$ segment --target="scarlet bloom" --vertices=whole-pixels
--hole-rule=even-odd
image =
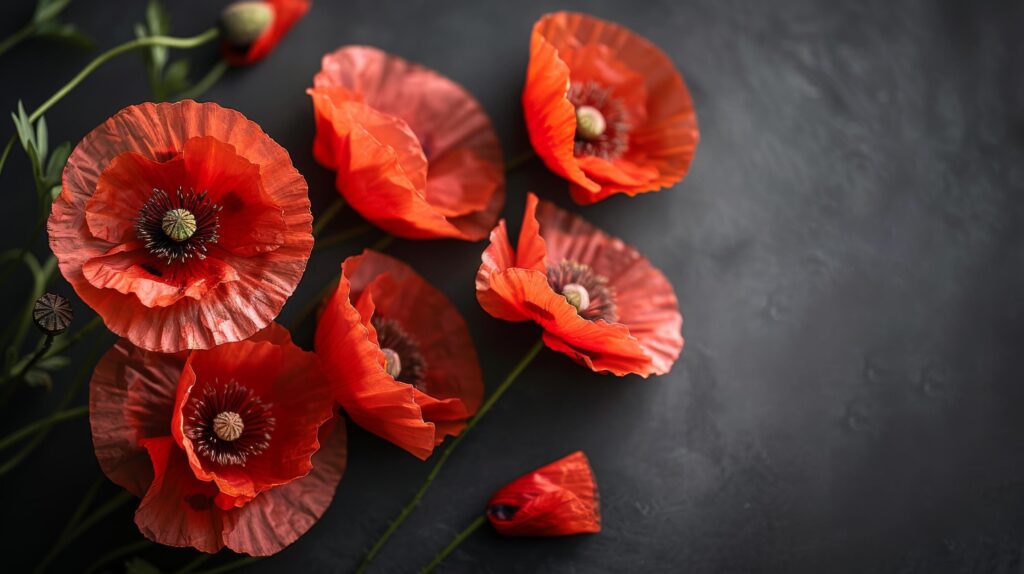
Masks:
[[[492,125],[478,102],[458,84],[428,69],[371,47],[349,46],[326,55],[311,89],[317,128],[313,155],[322,166],[337,171],[337,188],[351,206],[369,221],[396,236],[413,239],[454,238],[474,241],[484,238],[494,225],[504,201],[504,169],[500,145]]]
[[[90,420],[97,459],[108,477],[142,499],[134,518],[142,533],[153,541],[172,546],[190,546],[210,554],[224,547],[251,555],[268,555],[280,551],[309,529],[327,508],[345,468],[346,444],[344,424],[334,417],[334,403],[314,354],[300,350],[291,341],[286,330],[275,323],[248,340],[206,350],[161,354],[141,349],[122,339],[100,360],[90,384]]]
[[[601,526],[598,489],[588,460],[583,452],[578,451],[559,460],[542,467],[515,480],[501,489],[491,498],[487,508],[487,519],[500,534],[511,536],[556,536],[600,532]]]
[[[484,309],[494,317],[510,321],[534,321],[544,329],[543,340],[548,347],[565,354],[594,371],[623,375],[633,373],[645,376],[667,373],[683,348],[682,320],[673,288],[665,276],[633,248],[597,229],[579,217],[529,194],[517,248],[512,248],[503,219],[493,231],[476,278],[477,298]]]
[[[581,13],[559,12],[543,16],[533,27],[528,70],[522,101],[532,147],[552,171],[569,180],[572,197],[579,204],[591,204],[620,192],[631,196],[672,186],[683,178],[688,170],[699,139],[697,122],[688,88],[669,58],[648,40],[621,26]]]
[[[377,252],[368,250],[344,261],[339,285],[327,302],[317,327],[315,346],[337,399],[354,422],[424,460],[445,437],[458,435],[480,405],[483,392],[482,377],[475,349],[464,320],[448,299],[402,262]]]
[[[174,104],[143,104],[126,108],[89,133],[76,147],[64,168],[62,193],[54,201],[48,224],[50,245],[62,273],[81,298],[101,316],[109,329],[140,347],[161,352],[202,349],[247,338],[268,325],[279,312],[301,278],[312,247],[310,204],[305,180],[292,165],[288,153],[240,113],[213,104],[185,101]]]
[[[252,64],[266,57],[276,46],[296,23],[304,16],[311,6],[311,0],[242,0],[229,5],[223,12],[221,22],[224,38],[221,45],[224,58],[232,65],[239,66]]]

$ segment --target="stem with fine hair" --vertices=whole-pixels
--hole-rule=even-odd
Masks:
[[[81,406],[56,412],[46,417],[35,421],[6,436],[0,440],[0,451],[1,451],[42,429],[50,427],[57,423],[87,415],[89,411],[89,406]]]
[[[34,122],[84,80],[90,74],[106,62],[123,53],[147,46],[162,46],[172,48],[192,48],[204,44],[217,38],[219,34],[218,28],[214,27],[196,36],[184,38],[161,36],[150,36],[136,39],[110,49],[98,56],[83,68],[79,73],[34,111],[29,115],[29,122]]]
[[[407,519],[419,503],[450,456],[469,433],[496,403],[523,371],[534,359],[544,346],[543,340],[538,340],[515,366],[490,396],[486,399],[477,412],[468,422],[464,430],[448,444],[421,485],[412,498],[405,506],[367,553],[357,568],[357,574],[363,573],[390,538]]]
[[[486,521],[486,515],[480,515],[466,528],[462,531],[440,552],[424,567],[420,570],[420,574],[429,574],[453,551],[468,537],[482,526]]]

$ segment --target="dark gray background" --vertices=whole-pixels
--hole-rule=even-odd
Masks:
[[[455,456],[426,501],[377,562],[377,572],[413,572],[478,513],[493,490],[524,472],[579,448],[590,456],[601,487],[605,529],[600,535],[540,540],[504,539],[487,530],[474,535],[444,565],[449,572],[1020,572],[1024,537],[1024,363],[1018,358],[1024,336],[1022,207],[1024,124],[1021,41],[1024,13],[1020,2],[757,1],[417,2],[317,0],[312,11],[265,63],[230,74],[205,97],[245,113],[288,149],[308,181],[315,213],[334,199],[333,177],[311,159],[312,110],[305,93],[322,54],[346,43],[369,43],[435,68],[466,86],[490,112],[509,158],[529,149],[519,106],[531,24],[541,13],[563,7],[581,9],[629,25],[661,46],[683,72],[694,95],[702,136],[691,174],[673,190],[581,208],[570,205],[564,184],[536,162],[510,176],[506,215],[517,229],[526,190],[535,190],[640,247],[674,282],[685,319],[686,347],[672,374],[647,381],[593,375],[559,355],[545,351]],[[351,425],[349,469],[327,514],[302,540],[251,571],[331,572],[349,570],[427,472],[428,465]],[[27,462],[0,483],[3,560],[19,572],[40,558],[98,473],[84,419],[61,426]],[[472,280],[483,244],[399,241],[390,249],[450,295],[467,318],[491,389],[539,335],[535,327],[492,320],[475,303]],[[124,56],[101,69],[48,115],[52,141],[76,140],[119,109],[150,97],[138,57]],[[92,56],[44,41],[30,41],[0,59],[0,107],[11,111],[20,97],[32,110]],[[75,1],[66,16],[108,47],[128,39],[143,10],[142,1]],[[2,248],[20,244],[29,229],[33,193],[24,156],[17,149],[0,179]],[[68,549],[53,571],[79,570],[105,551],[139,538],[126,506]],[[317,254],[282,317],[287,321],[329,278],[352,246]],[[221,2],[170,2],[176,35],[192,35],[212,25]],[[55,400],[36,390],[23,392],[0,421],[4,433],[43,414]],[[0,32],[7,34],[29,18],[29,1],[0,5]],[[143,557],[168,571],[193,558],[191,551],[155,549]],[[210,45],[191,54],[201,72],[217,57]],[[7,321],[26,284],[4,294]],[[350,213],[330,226],[335,232],[358,220]],[[57,381],[57,395],[71,380],[71,370]],[[310,325],[296,336],[309,346]]]

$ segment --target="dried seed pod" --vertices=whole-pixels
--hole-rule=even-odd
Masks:
[[[53,293],[46,293],[35,301],[33,309],[33,319],[38,328],[48,335],[57,335],[67,330],[73,319],[73,311],[69,299]]]

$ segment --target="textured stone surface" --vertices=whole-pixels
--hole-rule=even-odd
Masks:
[[[308,180],[317,213],[334,198],[333,177],[311,159],[312,109],[304,92],[324,53],[346,43],[369,43],[433,67],[470,88],[493,117],[509,158],[528,149],[518,103],[531,23],[543,12],[564,6],[619,20],[660,44],[687,77],[696,103],[703,138],[689,179],[672,191],[574,209],[640,248],[673,280],[683,305],[687,349],[671,375],[648,381],[593,376],[550,352],[544,352],[453,459],[421,507],[376,563],[378,572],[413,572],[478,513],[493,490],[525,471],[581,448],[590,456],[603,492],[604,533],[561,540],[508,540],[486,531],[472,536],[444,565],[445,572],[881,572],[885,573],[1018,572],[1024,536],[1024,376],[1019,350],[1024,336],[1024,182],[1022,6],[1014,2],[755,1],[537,2],[322,0],[273,56],[255,68],[233,71],[205,97],[246,113],[285,147]],[[347,571],[428,471],[428,466],[357,428],[351,431],[349,471],[323,521],[288,550],[251,568],[252,572]],[[17,565],[31,564],[44,553],[97,473],[84,420],[64,425],[0,487],[5,555]],[[397,242],[391,249],[450,295],[469,320],[491,388],[538,336],[534,327],[493,321],[475,305],[472,279],[483,244]],[[48,114],[52,142],[78,139],[120,107],[148,99],[141,63],[129,55],[109,64]],[[11,111],[20,97],[33,108],[82,66],[89,56],[34,40],[0,58],[0,106]],[[67,16],[108,46],[129,38],[143,11],[138,1],[73,2]],[[138,540],[126,507],[69,549],[55,571],[77,570],[111,548]],[[527,189],[570,207],[564,184],[535,162],[510,176],[506,215],[517,225]],[[328,279],[350,247],[318,253],[283,316],[286,323]],[[33,194],[25,160],[16,151],[0,182],[9,210],[32,210]],[[219,2],[172,2],[175,34],[198,33],[213,21]],[[53,400],[23,392],[4,430],[41,415]],[[0,234],[4,248],[19,244],[31,228],[30,218],[8,217]],[[7,34],[32,8],[24,2],[0,5],[0,32]],[[150,550],[143,555],[169,572],[192,557],[188,551]],[[193,65],[203,72],[215,56],[206,49]],[[330,224],[334,232],[357,221],[350,213]],[[74,377],[70,369],[56,378],[59,393]],[[312,336],[308,325],[296,338],[308,347]]]

